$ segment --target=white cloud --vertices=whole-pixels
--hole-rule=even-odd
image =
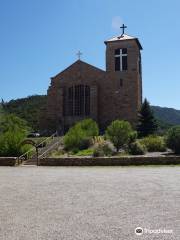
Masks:
[[[119,16],[114,16],[112,19],[112,28],[117,31],[118,30],[120,30],[120,28],[123,23],[122,18]]]

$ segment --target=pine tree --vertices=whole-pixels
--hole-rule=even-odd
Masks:
[[[156,119],[155,119],[149,103],[147,100],[148,99],[145,99],[141,107],[141,109],[139,113],[139,117],[137,129],[139,138],[140,137],[144,137],[148,135],[153,134],[157,131],[158,127],[158,125]]]

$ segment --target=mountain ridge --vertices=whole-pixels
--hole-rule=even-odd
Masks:
[[[173,108],[165,107],[155,106],[151,106],[152,109],[156,118],[166,123],[168,123],[172,125],[179,125],[180,123],[180,110],[175,109]]]

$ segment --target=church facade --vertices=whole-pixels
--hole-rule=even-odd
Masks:
[[[76,122],[85,118],[92,118],[98,123],[100,128],[103,129],[114,120],[119,119],[126,120],[135,125],[137,121],[138,112],[141,106],[142,100],[142,85],[141,62],[141,53],[142,47],[138,39],[138,38],[127,35],[123,31],[122,35],[110,39],[104,42],[106,47],[106,70],[103,70],[89,64],[79,59],[63,71],[51,78],[51,84],[47,92],[47,104],[44,116],[44,128],[49,129],[52,131],[57,131],[61,134]]]

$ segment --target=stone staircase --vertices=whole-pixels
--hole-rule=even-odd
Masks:
[[[62,143],[62,139],[59,137],[53,137],[51,141],[44,146],[45,147],[38,148],[38,160],[39,162],[41,158],[44,157],[48,155],[54,150],[58,149],[58,148]],[[22,161],[22,166],[35,165],[37,165],[37,155],[35,152],[31,157],[26,160]]]

